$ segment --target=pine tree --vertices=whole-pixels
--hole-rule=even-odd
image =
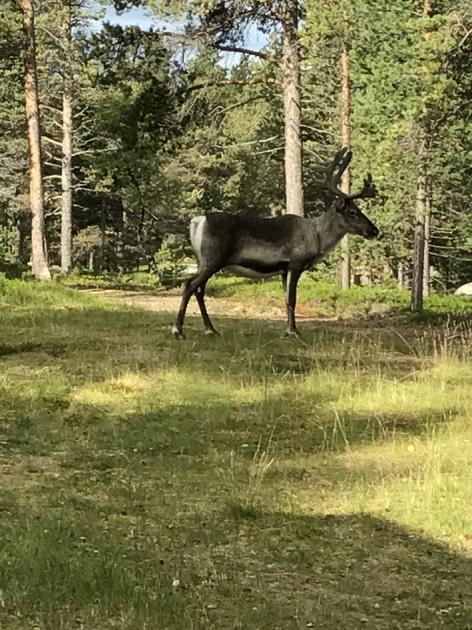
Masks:
[[[32,273],[35,278],[43,280],[51,277],[48,265],[46,243],[44,219],[44,196],[42,174],[41,145],[41,127],[39,107],[38,85],[36,65],[35,31],[34,10],[32,0],[20,0],[20,6],[23,16],[24,46],[23,52],[24,58],[25,104],[28,133],[29,166],[30,190],[30,202],[32,222],[31,235],[31,247]]]
[[[73,136],[73,73],[70,53],[72,45],[72,15],[71,0],[62,0],[62,43],[64,51],[62,107],[62,149],[61,182],[62,191],[61,234],[60,246],[61,254],[61,270],[64,275],[70,272],[72,264],[72,209],[73,205],[72,194],[73,187],[72,176]]]
[[[223,52],[232,52],[261,59],[274,65],[277,71],[281,70],[282,80],[271,78],[273,82],[281,85],[284,99],[285,175],[286,213],[304,215],[304,203],[302,163],[300,68],[299,33],[298,25],[302,10],[301,2],[297,0],[280,0],[271,3],[260,0],[238,0],[232,3],[217,1],[200,0],[193,4],[190,12],[188,32],[184,38],[190,43],[199,42]],[[249,27],[255,27],[278,36],[281,53],[270,54],[264,51],[256,51],[243,47],[244,33]],[[178,11],[181,7],[178,2],[174,9]],[[169,9],[169,3],[163,3],[164,7]],[[182,39],[181,33],[177,39]]]

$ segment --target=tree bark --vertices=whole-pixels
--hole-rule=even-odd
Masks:
[[[419,161],[418,170],[416,192],[415,219],[414,242],[412,283],[411,308],[414,312],[422,311],[424,294],[423,289],[425,246],[425,222],[426,208],[427,186],[427,173],[426,169],[427,151],[426,139],[423,132],[419,141],[418,152],[418,157]]]
[[[427,121],[427,111],[422,111],[419,124],[418,159],[418,167],[416,193],[414,241],[411,305],[411,311],[418,312],[423,310],[425,275],[425,231],[426,217],[429,213],[428,206],[429,188],[428,165],[428,151],[430,143],[430,134]],[[424,0],[423,7],[423,17],[431,14],[431,0]],[[429,288],[429,257],[426,265]],[[426,40],[432,35],[427,30],[423,35]],[[427,254],[429,256],[429,246]]]
[[[430,286],[431,282],[430,273],[430,244],[431,222],[432,200],[432,183],[428,173],[426,175],[426,189],[425,208],[424,227],[425,231],[424,252],[423,279],[423,292],[424,296],[428,296],[430,293]],[[423,12],[426,16],[430,14],[432,9],[430,0],[424,0]],[[430,145],[430,139],[426,130],[426,151],[429,151]],[[425,36],[426,39],[430,38],[431,33],[426,31]]]
[[[341,98],[341,120],[342,140],[343,146],[351,146],[351,100],[350,87],[349,56],[347,48],[343,43],[341,54],[342,85]],[[349,247],[349,235],[346,235],[341,242],[340,285],[342,289],[348,289],[351,285],[351,263]],[[341,190],[349,195],[351,191],[351,173],[349,165],[344,172],[341,181]]]
[[[72,264],[72,162],[73,140],[73,105],[72,82],[72,69],[70,63],[71,27],[71,9],[70,0],[63,0],[63,15],[62,36],[64,52],[63,79],[62,146],[62,163],[61,176],[62,198],[61,227],[61,272],[67,275],[70,271]]]
[[[18,0],[23,16],[24,52],[25,107],[27,122],[29,165],[31,224],[31,253],[32,271],[34,278],[43,280],[51,278],[47,260],[47,251],[45,235],[44,212],[44,202],[41,153],[41,131],[36,60],[34,11],[32,0]]]
[[[401,259],[398,263],[397,274],[397,287],[399,290],[403,290],[405,285],[404,272],[404,264],[402,260]]]
[[[300,75],[298,25],[298,0],[283,0],[283,58],[282,63],[284,79],[283,83],[285,126],[285,174],[286,196],[286,213],[304,216],[304,203],[302,165],[301,114]]]
[[[107,221],[105,205],[103,200],[101,201],[100,220],[100,225],[101,239],[100,248],[99,269],[99,273],[103,273],[104,269],[105,255],[106,233],[106,223]]]
[[[431,222],[431,218],[430,214],[431,210],[431,200],[428,192],[426,195],[426,201],[424,223],[425,238],[424,243],[424,254],[423,277],[423,295],[427,297],[430,293],[431,276],[430,257],[430,244]]]
[[[15,261],[19,264],[25,264],[25,235],[24,222],[21,214],[19,213],[16,218],[15,224],[17,237],[15,255]]]

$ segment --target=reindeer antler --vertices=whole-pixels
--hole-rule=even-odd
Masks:
[[[338,186],[344,172],[348,166],[352,158],[352,152],[346,145],[337,151],[332,161],[327,165],[323,167],[317,167],[316,170],[325,175],[325,179],[319,182],[319,183],[339,197],[347,198],[349,196],[341,190]]]
[[[354,194],[349,195],[349,199],[362,199],[373,198],[377,195],[377,190],[371,173],[368,173],[367,177],[364,180],[363,188],[358,192]]]
[[[325,179],[318,182],[333,193],[338,197],[351,200],[356,199],[364,199],[376,197],[377,191],[370,172],[364,180],[363,188],[359,192],[352,194],[348,194],[344,192],[338,187],[343,174],[351,161],[352,157],[352,152],[346,145],[337,151],[332,162],[325,166],[317,167],[316,170],[325,175]]]

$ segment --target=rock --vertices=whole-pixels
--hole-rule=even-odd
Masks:
[[[453,294],[457,295],[460,295],[472,298],[472,282],[465,284],[456,289],[455,293]]]

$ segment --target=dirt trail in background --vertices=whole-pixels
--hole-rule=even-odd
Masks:
[[[249,300],[245,303],[225,298],[206,297],[206,303],[210,315],[230,317],[244,317],[255,319],[285,320],[285,307],[266,303],[262,306],[257,304],[257,299]],[[117,289],[92,289],[87,291],[103,298],[122,302],[130,306],[161,312],[177,313],[181,299],[179,295],[156,295],[143,292],[129,291]],[[200,314],[196,300],[192,298],[189,303],[187,314],[196,315]]]
[[[285,306],[281,300],[254,297],[242,302],[235,299],[206,296],[205,300],[210,316],[234,318],[242,318],[271,321],[286,321],[286,316]],[[299,302],[297,306],[297,320],[300,324],[323,323],[331,327],[342,328],[354,328],[363,329],[368,328],[372,331],[376,328],[382,329],[393,326],[397,328],[402,327],[407,323],[404,315],[392,314],[392,316],[343,318],[321,315],[317,310],[317,304]],[[83,291],[97,295],[105,299],[121,302],[129,306],[157,312],[165,312],[175,316],[180,306],[181,297],[179,293],[174,294],[170,293],[157,294],[119,289],[86,289]],[[189,302],[187,314],[200,317],[200,312],[196,301],[194,297]]]

